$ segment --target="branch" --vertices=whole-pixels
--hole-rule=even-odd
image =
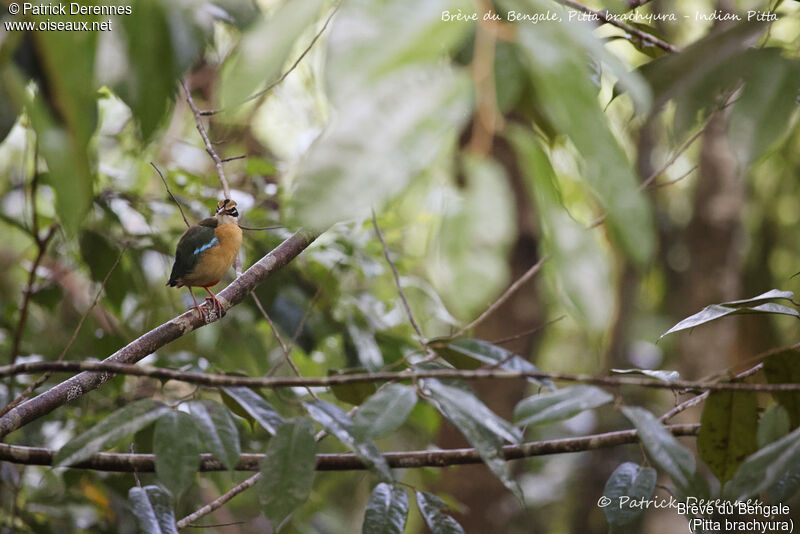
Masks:
[[[576,452],[612,447],[638,442],[637,430],[624,430],[586,436],[524,443],[519,445],[507,445],[503,447],[504,459],[508,461],[537,456]],[[484,463],[478,452],[471,448],[390,452],[382,454],[391,468],[444,467],[448,466]],[[119,472],[153,472],[155,468],[155,456],[151,454],[98,453],[87,460],[71,467],[75,468]],[[20,464],[49,466],[53,464],[54,450],[36,447],[27,447],[0,443],[0,460]],[[354,454],[317,454],[316,471],[347,471],[368,469],[362,460]],[[257,471],[264,454],[242,454],[234,470],[241,471]],[[700,424],[678,424],[665,426],[674,436],[697,436]],[[223,471],[228,470],[209,453],[202,455],[198,471]]]
[[[636,28],[622,21],[615,18],[606,10],[596,10],[588,7],[573,0],[555,0],[559,3],[576,10],[593,15],[604,22],[615,26],[630,34],[672,53],[679,53],[680,51],[677,47],[651,34]]]
[[[469,370],[447,369],[366,373],[317,377],[251,377],[178,371],[172,369],[130,364],[121,360],[134,352],[140,355],[137,360],[183,334],[203,325],[203,320],[191,311],[155,329],[101,362],[67,361],[39,361],[0,366],[0,377],[46,371],[84,371],[79,377],[86,375],[89,382],[97,381],[89,377],[101,376],[101,384],[116,374],[178,380],[189,383],[214,387],[235,386],[254,388],[325,387],[347,384],[405,380],[413,381],[426,378],[471,380],[488,379],[543,379],[590,384],[609,387],[627,386],[674,390],[713,391],[800,392],[800,383],[762,384],[693,381],[679,380],[667,382],[646,378],[637,378],[625,376],[598,376],[536,371],[513,371],[501,369],[487,369]],[[172,334],[173,329],[180,326],[188,329],[184,332],[180,332],[153,348],[154,343],[159,343]],[[223,291],[223,298],[230,292],[235,283]],[[8,423],[2,417],[0,425]],[[140,353],[151,347],[150,352]]]
[[[95,389],[113,377],[113,369],[106,369],[101,373],[81,373],[55,386],[49,390],[15,408],[0,418],[0,438],[28,423],[45,415],[56,408]],[[262,258],[217,295],[225,311],[239,303],[257,286],[266,280],[271,274],[284,266],[308,247],[315,237],[298,232]],[[104,360],[105,364],[133,364],[167,344],[188,333],[207,324],[205,318],[192,309],[183,314],[159,326],[135,340]],[[71,362],[36,362],[63,365]]]
[[[160,177],[169,195],[178,207],[185,223],[188,229],[191,225],[186,217],[181,204],[173,194],[170,189],[166,180],[161,170],[157,167],[155,163],[151,161],[150,164],[156,171]]]
[[[230,190],[229,185],[224,173],[223,164],[222,160],[215,150],[208,136],[205,128],[202,123],[201,114],[195,104],[185,81],[181,80],[181,85],[183,88],[186,96],[186,100],[190,107],[195,117],[196,127],[204,142],[206,150],[213,160],[215,164],[218,176],[226,198],[230,198]]]

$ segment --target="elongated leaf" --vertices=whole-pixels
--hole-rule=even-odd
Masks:
[[[203,438],[203,443],[213,455],[229,469],[233,469],[238,462],[241,453],[238,430],[230,413],[224,406],[209,400],[190,401],[186,404],[191,415],[194,419]]]
[[[358,436],[364,438],[379,438],[390,434],[404,422],[417,403],[417,395],[414,387],[397,384],[389,384],[382,388],[359,407],[353,419],[354,425],[354,433]]]
[[[283,424],[284,420],[280,414],[262,397],[250,388],[242,387],[222,387],[223,391],[232,398],[256,421],[270,434],[275,434],[278,428]]]
[[[335,405],[322,401],[315,400],[302,403],[310,416],[351,450],[369,466],[385,481],[393,480],[392,474],[385,459],[372,440],[359,438],[355,432],[353,422],[347,414]]]
[[[724,306],[737,306],[747,304],[759,304],[768,301],[778,299],[793,301],[794,295],[792,291],[787,291],[776,289],[772,289],[753,298],[724,302],[720,304]]]
[[[604,487],[603,496],[608,499],[603,511],[609,524],[617,526],[623,525],[631,522],[643,512],[645,508],[629,505],[633,502],[649,499],[653,494],[655,488],[657,473],[655,469],[648,467],[642,467],[629,461],[620,465],[612,474]]]
[[[512,475],[508,464],[504,458],[502,447],[504,438],[515,443],[521,441],[521,433],[491,411],[470,391],[445,385],[437,380],[425,379],[424,386],[427,397],[437,408],[464,436],[477,451],[486,465],[503,483],[511,491],[522,501],[522,491]]]
[[[270,442],[260,468],[261,478],[258,484],[258,492],[265,514],[276,527],[299,506],[305,502],[310,492],[313,483],[316,460],[316,442],[314,438],[314,428],[310,421],[298,418],[284,423],[276,432]]]
[[[790,430],[790,421],[788,413],[782,405],[774,404],[765,410],[760,419],[757,434],[757,440],[758,448],[763,448],[788,434]]]
[[[772,384],[783,383],[800,383],[800,350],[786,350],[769,356],[764,361],[764,373],[768,383]],[[800,426],[800,392],[782,391],[784,392],[772,392],[772,395],[777,401],[788,413],[792,429]]]
[[[648,411],[638,407],[623,407],[622,412],[634,425],[638,432],[639,438],[651,462],[661,470],[668,474],[681,492],[685,495],[690,495],[695,484],[695,459],[691,452],[678,442],[676,438]]]
[[[177,534],[174,512],[171,507],[169,494],[158,486],[150,485],[143,487],[134,487],[129,490],[129,501],[141,532],[145,534]]]
[[[137,432],[171,410],[163,403],[148,399],[142,399],[133,402],[124,407],[117,410],[89,430],[73,439],[62,447],[55,456],[54,463],[55,467],[73,465],[82,461],[122,439]]]
[[[361,405],[371,395],[376,392],[377,388],[374,383],[366,382],[364,383],[340,384],[331,386],[331,391],[338,400],[355,405]],[[369,372],[369,370],[362,367],[342,369],[328,369],[328,376],[336,376]],[[369,337],[377,350],[377,348],[374,337],[370,332]],[[359,346],[357,340],[355,345]]]
[[[606,224],[614,241],[637,266],[645,266],[654,252],[655,235],[650,205],[637,184],[637,180],[630,163],[609,128],[607,119],[599,105],[596,95],[597,91],[592,81],[584,57],[589,43],[600,49],[603,45],[590,35],[585,35],[586,28],[581,25],[567,23],[563,15],[564,22],[549,21],[545,24],[517,23],[517,43],[528,64],[528,73],[539,100],[547,105],[543,110],[548,121],[560,132],[568,136],[586,163],[580,176],[596,195],[606,212]],[[551,13],[555,7],[541,0],[506,1],[524,12]]]
[[[735,307],[719,304],[709,305],[699,312],[681,321],[659,337],[662,338],[671,333],[695,327],[723,317],[731,315],[752,314],[777,314],[788,315],[800,318],[800,312],[794,309],[774,303],[767,302],[753,306],[739,306]]]
[[[699,456],[719,480],[723,484],[732,478],[743,461],[751,454],[757,450],[756,433],[758,422],[758,407],[755,392],[737,391],[713,391],[705,401],[697,444]]]
[[[456,520],[446,513],[447,506],[440,498],[435,495],[429,493],[417,491],[416,496],[417,505],[424,520],[433,534],[464,534],[463,528]]]
[[[796,429],[791,433],[761,449],[746,459],[734,476],[724,487],[724,496],[732,500],[745,500],[771,488],[783,480],[787,473],[793,473],[800,462],[800,429]]]
[[[296,40],[313,22],[319,15],[322,4],[321,0],[293,0],[283,4],[272,16],[252,26],[243,36],[238,49],[225,62],[222,72],[222,83],[221,98],[223,107],[235,106],[241,103],[264,85],[274,82],[279,76]]]
[[[439,355],[455,367],[459,369],[476,369],[484,365],[497,365],[501,368],[512,371],[529,372],[540,372],[541,370],[533,364],[521,357],[496,345],[480,339],[458,339],[445,343],[436,343],[432,345]],[[554,384],[548,378],[540,379],[531,378],[530,381],[551,390],[555,389]]]
[[[645,376],[669,383],[676,381],[680,379],[680,375],[677,371],[667,370],[630,369],[611,369],[611,372],[615,374],[637,374]]]
[[[362,526],[362,534],[403,534],[408,514],[408,497],[406,491],[401,487],[380,482],[373,490],[367,505]]]
[[[546,423],[569,418],[583,411],[601,406],[614,400],[614,396],[597,387],[580,385],[560,389],[554,392],[545,393],[528,397],[517,404],[514,411],[514,423],[520,426]]]
[[[593,332],[602,333],[608,330],[613,317],[615,295],[612,290],[611,267],[600,236],[577,223],[563,206],[554,171],[532,128],[516,126],[508,128],[508,138],[513,146],[526,181],[527,189],[535,204],[542,231],[542,251],[551,257],[544,268],[548,278],[552,279],[566,305],[580,322]]]
[[[470,82],[464,73],[443,68],[427,69],[408,68],[383,78],[377,83],[348,96],[323,135],[314,143],[299,167],[292,202],[294,218],[305,227],[326,229],[332,223],[366,215],[370,208],[380,209],[383,202],[401,192],[413,177],[425,169],[447,148],[470,115],[472,103]]]
[[[154,453],[156,458],[155,467],[159,481],[178,499],[192,484],[201,459],[201,439],[193,420],[189,415],[175,411],[170,411],[163,414],[156,423],[153,441]]]

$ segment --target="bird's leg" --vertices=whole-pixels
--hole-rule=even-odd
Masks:
[[[206,297],[206,300],[209,304],[216,312],[218,317],[222,318],[225,314],[225,311],[223,305],[211,291],[208,287],[204,286],[204,289],[209,293],[210,297]]]
[[[191,286],[187,286],[193,299],[194,303],[193,309],[197,310],[201,317],[205,317],[203,311],[201,307],[197,302],[192,290]]]

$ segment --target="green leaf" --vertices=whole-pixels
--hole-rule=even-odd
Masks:
[[[513,196],[503,169],[496,161],[476,155],[465,154],[462,159],[465,183],[463,187],[449,191],[453,197],[445,203],[443,216],[436,246],[436,260],[429,263],[429,271],[437,291],[452,310],[462,317],[470,317],[487,306],[508,283],[509,275],[507,257],[512,241],[515,237],[513,218],[514,209]]]
[[[650,261],[655,249],[655,234],[650,204],[638,185],[638,179],[624,153],[609,128],[608,121],[599,105],[596,86],[592,82],[584,56],[588,48],[601,49],[603,44],[586,34],[583,25],[567,23],[564,16],[565,22],[550,22],[543,24],[517,23],[517,43],[528,64],[528,71],[538,100],[547,104],[543,109],[547,119],[558,131],[567,134],[586,164],[579,175],[595,194],[606,212],[606,225],[613,240],[636,266],[643,267]],[[540,0],[508,2],[528,12],[550,12],[554,7]]]
[[[680,379],[680,375],[679,372],[672,370],[659,370],[637,369],[610,369],[611,373],[616,374],[636,374],[645,376],[659,380],[668,383],[674,382]]]
[[[129,106],[137,123],[140,127],[142,138],[147,142],[165,118],[176,95],[176,85],[181,72],[173,52],[173,46],[167,13],[163,3],[158,0],[139,0],[132,14],[120,18],[127,40],[127,69],[125,75],[112,83],[116,92]]]
[[[392,481],[393,477],[387,462],[372,440],[362,439],[355,434],[353,422],[347,414],[335,405],[322,401],[315,400],[302,403],[310,415],[315,420],[322,425],[324,429],[341,441],[345,446],[351,450],[385,481]]]
[[[191,417],[184,413],[173,411],[168,411],[161,416],[156,423],[153,441],[156,473],[159,480],[172,494],[177,500],[192,484],[201,459],[201,438]]]
[[[758,412],[757,399],[754,392],[738,391],[719,391],[711,393],[705,401],[697,443],[698,454],[722,485],[732,478],[743,461],[751,454],[757,450],[756,433],[758,422]]]
[[[238,430],[230,413],[224,406],[209,400],[199,400],[186,403],[187,408],[194,419],[200,433],[203,437],[204,446],[228,469],[233,469],[238,462],[241,453]]]
[[[800,313],[795,309],[769,302],[764,302],[751,306],[742,305],[751,301],[760,301],[764,299],[756,296],[755,298],[742,301],[734,301],[727,303],[709,305],[699,312],[689,317],[682,320],[659,337],[662,338],[671,333],[695,327],[723,317],[731,315],[752,314],[773,314],[788,315],[800,318]],[[772,298],[788,298],[786,297],[769,297]]]
[[[139,399],[117,410],[87,431],[71,440],[59,450],[54,459],[54,467],[60,467],[74,465],[81,462],[125,437],[133,434],[151,423],[170,410],[167,406],[162,403],[149,399]]]
[[[417,491],[416,496],[417,505],[424,520],[433,534],[464,534],[464,531],[460,524],[452,517],[446,513],[447,505],[437,496],[429,493]]]
[[[435,379],[424,379],[423,386],[426,397],[464,436],[477,451],[487,466],[513,494],[523,501],[522,491],[512,475],[508,464],[505,460],[502,447],[504,438],[516,444],[521,440],[521,432],[492,412],[481,400],[470,391],[446,385]]]
[[[768,490],[783,480],[786,475],[794,472],[800,460],[800,427],[782,438],[768,445],[749,457],[740,467],[733,478],[724,487],[723,495],[731,500],[745,500]]]
[[[397,384],[388,384],[380,389],[358,408],[353,419],[355,434],[360,437],[374,439],[387,436],[401,426],[416,405],[417,401],[417,395],[414,387]]]
[[[311,490],[315,472],[317,446],[314,437],[314,428],[310,421],[298,418],[288,421],[281,426],[270,441],[260,468],[261,478],[258,484],[258,493],[265,514],[276,527],[299,506],[306,501]]]
[[[293,217],[301,225],[308,228],[324,229],[336,222],[366,215],[371,207],[379,210],[384,201],[393,197],[403,190],[414,176],[428,168],[445,148],[449,148],[471,113],[472,104],[471,85],[465,73],[447,68],[428,69],[408,68],[384,78],[373,86],[364,87],[352,94],[343,102],[326,130],[308,151],[297,172],[296,188],[292,196]]]
[[[534,201],[542,233],[542,252],[550,256],[544,271],[554,278],[562,298],[577,320],[591,330],[599,334],[607,331],[613,316],[614,299],[611,267],[599,235],[585,228],[574,220],[563,206],[555,174],[549,160],[532,129],[514,125],[508,128],[508,138],[515,152],[526,181],[527,189]]]
[[[406,491],[401,487],[385,483],[379,483],[372,491],[367,506],[362,526],[362,534],[403,534],[408,514],[408,497]]]
[[[357,0],[344,3],[329,27],[327,72],[330,93],[335,104],[340,105],[361,91],[397,70],[413,65],[436,65],[440,59],[458,46],[474,27],[473,23],[456,23],[443,19],[443,13],[461,10],[470,11],[474,8],[468,0],[410,0],[403,2],[374,2],[367,0]]]
[[[282,416],[262,397],[256,392],[249,388],[243,387],[233,387],[230,386],[221,388],[225,393],[233,399],[256,421],[270,434],[275,434],[277,430],[284,422]]]
[[[496,345],[480,339],[456,339],[446,343],[435,342],[431,345],[439,355],[449,363],[458,369],[474,370],[484,365],[498,366],[503,369],[520,372],[542,372],[538,367],[521,357]],[[529,381],[551,390],[556,389],[552,381],[546,378],[542,379],[530,378]]]
[[[763,369],[766,380],[769,384],[792,383],[800,383],[800,350],[785,350],[767,357],[763,362]],[[789,416],[792,430],[800,426],[800,392],[782,391],[776,391],[771,394],[779,404],[785,409]]]
[[[623,407],[622,412],[636,427],[640,440],[651,462],[671,477],[679,490],[684,495],[694,495],[693,490],[697,486],[696,482],[695,459],[689,450],[679,443],[675,437],[648,411],[638,407]]]
[[[625,462],[616,468],[604,486],[603,495],[609,499],[609,504],[602,509],[609,524],[615,526],[620,526],[630,523],[645,510],[641,507],[631,506],[621,502],[620,498],[628,498],[628,503],[649,499],[653,495],[657,477],[657,473],[655,469],[648,467],[643,467],[631,462]]]
[[[514,423],[520,426],[547,423],[569,418],[583,411],[601,406],[614,400],[614,396],[599,388],[594,386],[579,385],[528,397],[519,402],[514,410]]]
[[[252,26],[243,36],[236,51],[224,62],[221,78],[221,102],[223,107],[231,107],[240,104],[259,89],[278,79],[296,40],[319,16],[322,5],[322,0],[294,0],[290,2],[284,2],[273,15]]]
[[[340,384],[331,386],[331,391],[338,400],[355,405],[359,405],[365,401],[369,396],[376,392],[377,387],[374,383],[368,382],[362,383]],[[357,368],[339,369],[328,369],[328,376],[336,376],[365,373],[370,371],[362,367]]]
[[[129,502],[141,532],[145,534],[177,534],[178,532],[169,494],[158,486],[151,485],[143,487],[132,487],[129,491]]]
[[[765,410],[760,419],[757,434],[757,440],[758,448],[763,448],[788,434],[790,430],[790,421],[788,413],[784,407],[778,404],[773,404]]]

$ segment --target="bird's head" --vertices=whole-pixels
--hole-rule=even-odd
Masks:
[[[237,209],[237,205],[235,201],[230,199],[224,199],[219,201],[215,215],[220,225],[231,223],[237,223],[239,214]]]

